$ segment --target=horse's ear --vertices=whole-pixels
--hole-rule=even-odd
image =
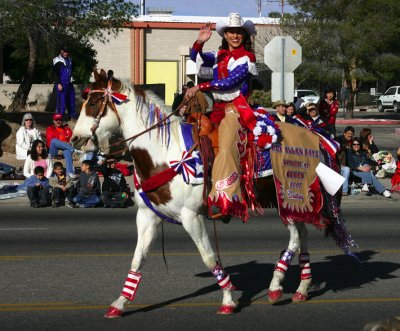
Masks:
[[[107,81],[107,76],[106,72],[102,69],[101,68],[100,73],[101,78],[106,79]]]
[[[93,71],[94,77],[96,82],[100,81],[100,77],[98,73],[96,68],[94,67],[93,66]]]

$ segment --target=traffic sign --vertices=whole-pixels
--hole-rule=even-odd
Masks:
[[[293,102],[294,98],[294,72],[289,73],[285,72],[283,76],[281,72],[273,72],[271,78],[271,101],[274,102],[282,99],[288,102]],[[282,83],[282,76],[284,80]],[[282,90],[282,85],[284,86]]]
[[[302,60],[302,49],[300,45],[290,36],[276,36],[265,46],[264,51],[264,63],[274,72],[280,71],[281,72],[292,72],[301,64]]]

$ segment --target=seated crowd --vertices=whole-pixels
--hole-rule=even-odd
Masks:
[[[37,208],[51,206],[55,208],[65,205],[72,208],[89,208],[101,206],[108,207],[117,207],[122,208],[134,204],[130,198],[130,189],[121,171],[115,167],[117,161],[113,158],[106,161],[102,160],[100,166],[95,171],[91,160],[83,160],[81,163],[81,171],[78,177],[67,175],[61,162],[55,162],[53,174],[49,178],[45,176],[45,169],[41,166],[36,166],[33,171],[33,175],[29,176],[26,180],[27,190],[28,196],[31,206]],[[101,186],[97,171],[101,172],[105,178]]]
[[[276,121],[298,124],[302,124],[305,126],[324,131],[327,135],[339,142],[340,148],[337,154],[338,161],[341,167],[341,173],[345,180],[342,187],[342,195],[345,196],[349,195],[349,182],[361,182],[362,186],[361,190],[369,195],[376,193],[380,194],[387,198],[391,196],[390,191],[385,189],[383,185],[378,179],[386,176],[390,176],[396,171],[396,162],[389,152],[380,150],[375,144],[371,129],[367,128],[360,129],[359,137],[354,137],[355,133],[354,127],[350,126],[346,127],[342,135],[334,137],[336,132],[334,116],[336,115],[338,106],[332,94],[332,91],[327,91],[324,102],[318,106],[313,103],[307,103],[303,107],[299,107],[292,103],[287,105],[282,99],[272,104],[277,113],[273,116]],[[328,108],[329,100],[333,100],[331,103],[332,107]],[[400,161],[400,155],[396,156]]]
[[[83,153],[73,148],[70,142],[72,131],[67,124],[63,124],[61,114],[53,114],[53,124],[46,129],[46,142],[42,140],[40,132],[34,127],[35,123],[32,114],[26,113],[23,118],[21,127],[18,131],[16,139],[17,159],[25,160],[23,173],[26,178],[27,193],[31,206],[36,208],[50,206],[57,207],[64,206],[86,208],[103,205],[107,207],[123,207],[133,203],[130,198],[130,190],[122,172],[116,167],[117,163],[115,158],[103,159],[99,161],[98,169],[94,170],[94,164],[89,160],[82,160],[79,175],[75,174],[75,169],[73,165],[73,155]],[[101,172],[104,177],[104,181],[101,187],[97,171]],[[61,162],[56,161],[53,166],[53,161],[64,157],[66,170]]]
[[[360,132],[359,137],[354,137],[355,131],[354,127],[349,126],[344,129],[343,134],[335,139],[339,142],[341,148],[338,154],[338,156],[341,166],[341,173],[345,180],[342,189],[342,195],[346,197],[349,193],[349,181],[361,181],[363,191],[370,195],[374,191],[388,198],[391,196],[390,191],[386,190],[377,177],[384,177],[378,174],[384,165],[384,160],[375,158],[379,151],[378,147],[375,144],[371,129],[367,128],[363,128]]]
[[[81,161],[81,173],[76,176],[73,164],[73,154],[81,154],[82,152],[74,149],[70,142],[72,131],[67,124],[63,124],[61,114],[53,114],[53,124],[46,129],[46,142],[43,141],[39,131],[34,127],[35,122],[31,114],[27,113],[24,117],[20,128],[17,133],[17,159],[25,159],[24,175],[27,179],[28,195],[32,207],[42,207],[51,205],[55,207],[64,206],[86,208],[102,205],[106,207],[125,207],[130,199],[130,191],[122,172],[115,167],[117,163],[114,157],[100,163],[97,170],[105,177],[101,188],[97,172],[93,170],[93,164],[87,160]],[[341,173],[345,180],[342,187],[342,196],[349,195],[350,182],[361,182],[363,191],[370,195],[375,192],[387,198],[391,196],[390,190],[386,190],[378,178],[393,174],[396,170],[396,162],[387,151],[380,151],[375,144],[371,129],[363,128],[359,134],[359,138],[355,136],[355,129],[351,126],[346,127],[342,135],[336,136],[335,120],[338,109],[338,104],[333,91],[329,90],[325,93],[325,98],[320,104],[308,103],[301,107],[299,102],[287,104],[284,100],[279,100],[272,105],[277,113],[272,116],[276,122],[285,122],[305,126],[322,132],[339,142],[340,148],[337,154],[337,160],[341,167]],[[65,158],[66,170],[61,162],[52,163],[52,159]],[[400,186],[397,179],[396,187]],[[45,150],[47,145],[49,153]],[[396,156],[400,161],[400,155]]]

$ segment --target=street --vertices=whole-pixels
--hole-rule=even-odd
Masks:
[[[249,329],[297,330],[299,325],[310,330],[361,330],[368,321],[385,319],[399,313],[400,242],[398,238],[400,231],[398,199],[386,199],[380,196],[367,197],[355,196],[343,200],[343,208],[349,231],[359,245],[361,264],[343,254],[330,239],[314,228],[308,227],[313,279],[310,301],[294,305],[290,299],[298,284],[297,257],[293,262],[284,285],[284,295],[281,301],[273,306],[267,302],[266,293],[279,252],[287,246],[289,234],[279,219],[275,210],[266,210],[266,216],[251,218],[246,225],[235,219],[228,224],[217,223],[218,239],[223,263],[239,290],[233,295],[238,305],[237,313],[231,316],[215,315],[223,296],[211,274],[204,266],[192,242],[181,226],[164,224],[165,252],[168,270],[163,262],[161,230],[143,270],[143,276],[136,299],[128,308],[125,316],[119,320],[107,320],[102,317],[111,302],[118,296],[128,271],[136,241],[135,208],[123,209],[33,209],[21,206],[17,208],[2,206],[0,224],[1,273],[0,322],[1,330],[126,330],[134,328],[141,330],[202,330],[206,329],[227,330]],[[214,243],[213,222],[206,221],[210,237]]]

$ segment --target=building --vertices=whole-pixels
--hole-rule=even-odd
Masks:
[[[190,60],[189,55],[191,46],[196,39],[200,27],[208,22],[212,23],[215,30],[215,23],[227,17],[174,16],[170,10],[153,11],[149,10],[148,15],[142,15],[135,17],[117,37],[111,39],[109,43],[103,44],[93,39],[94,46],[97,51],[98,67],[105,70],[112,69],[116,77],[131,81],[135,84],[165,84],[165,99],[166,105],[171,105],[175,94],[180,92],[181,86],[189,80],[197,82],[197,78],[195,70],[195,63]],[[258,31],[265,29],[276,30],[280,19],[265,18],[244,18],[244,20],[251,19],[255,24]],[[221,43],[221,37],[214,31],[211,38],[204,46],[205,51],[217,50]],[[264,61],[259,55],[258,61]]]

